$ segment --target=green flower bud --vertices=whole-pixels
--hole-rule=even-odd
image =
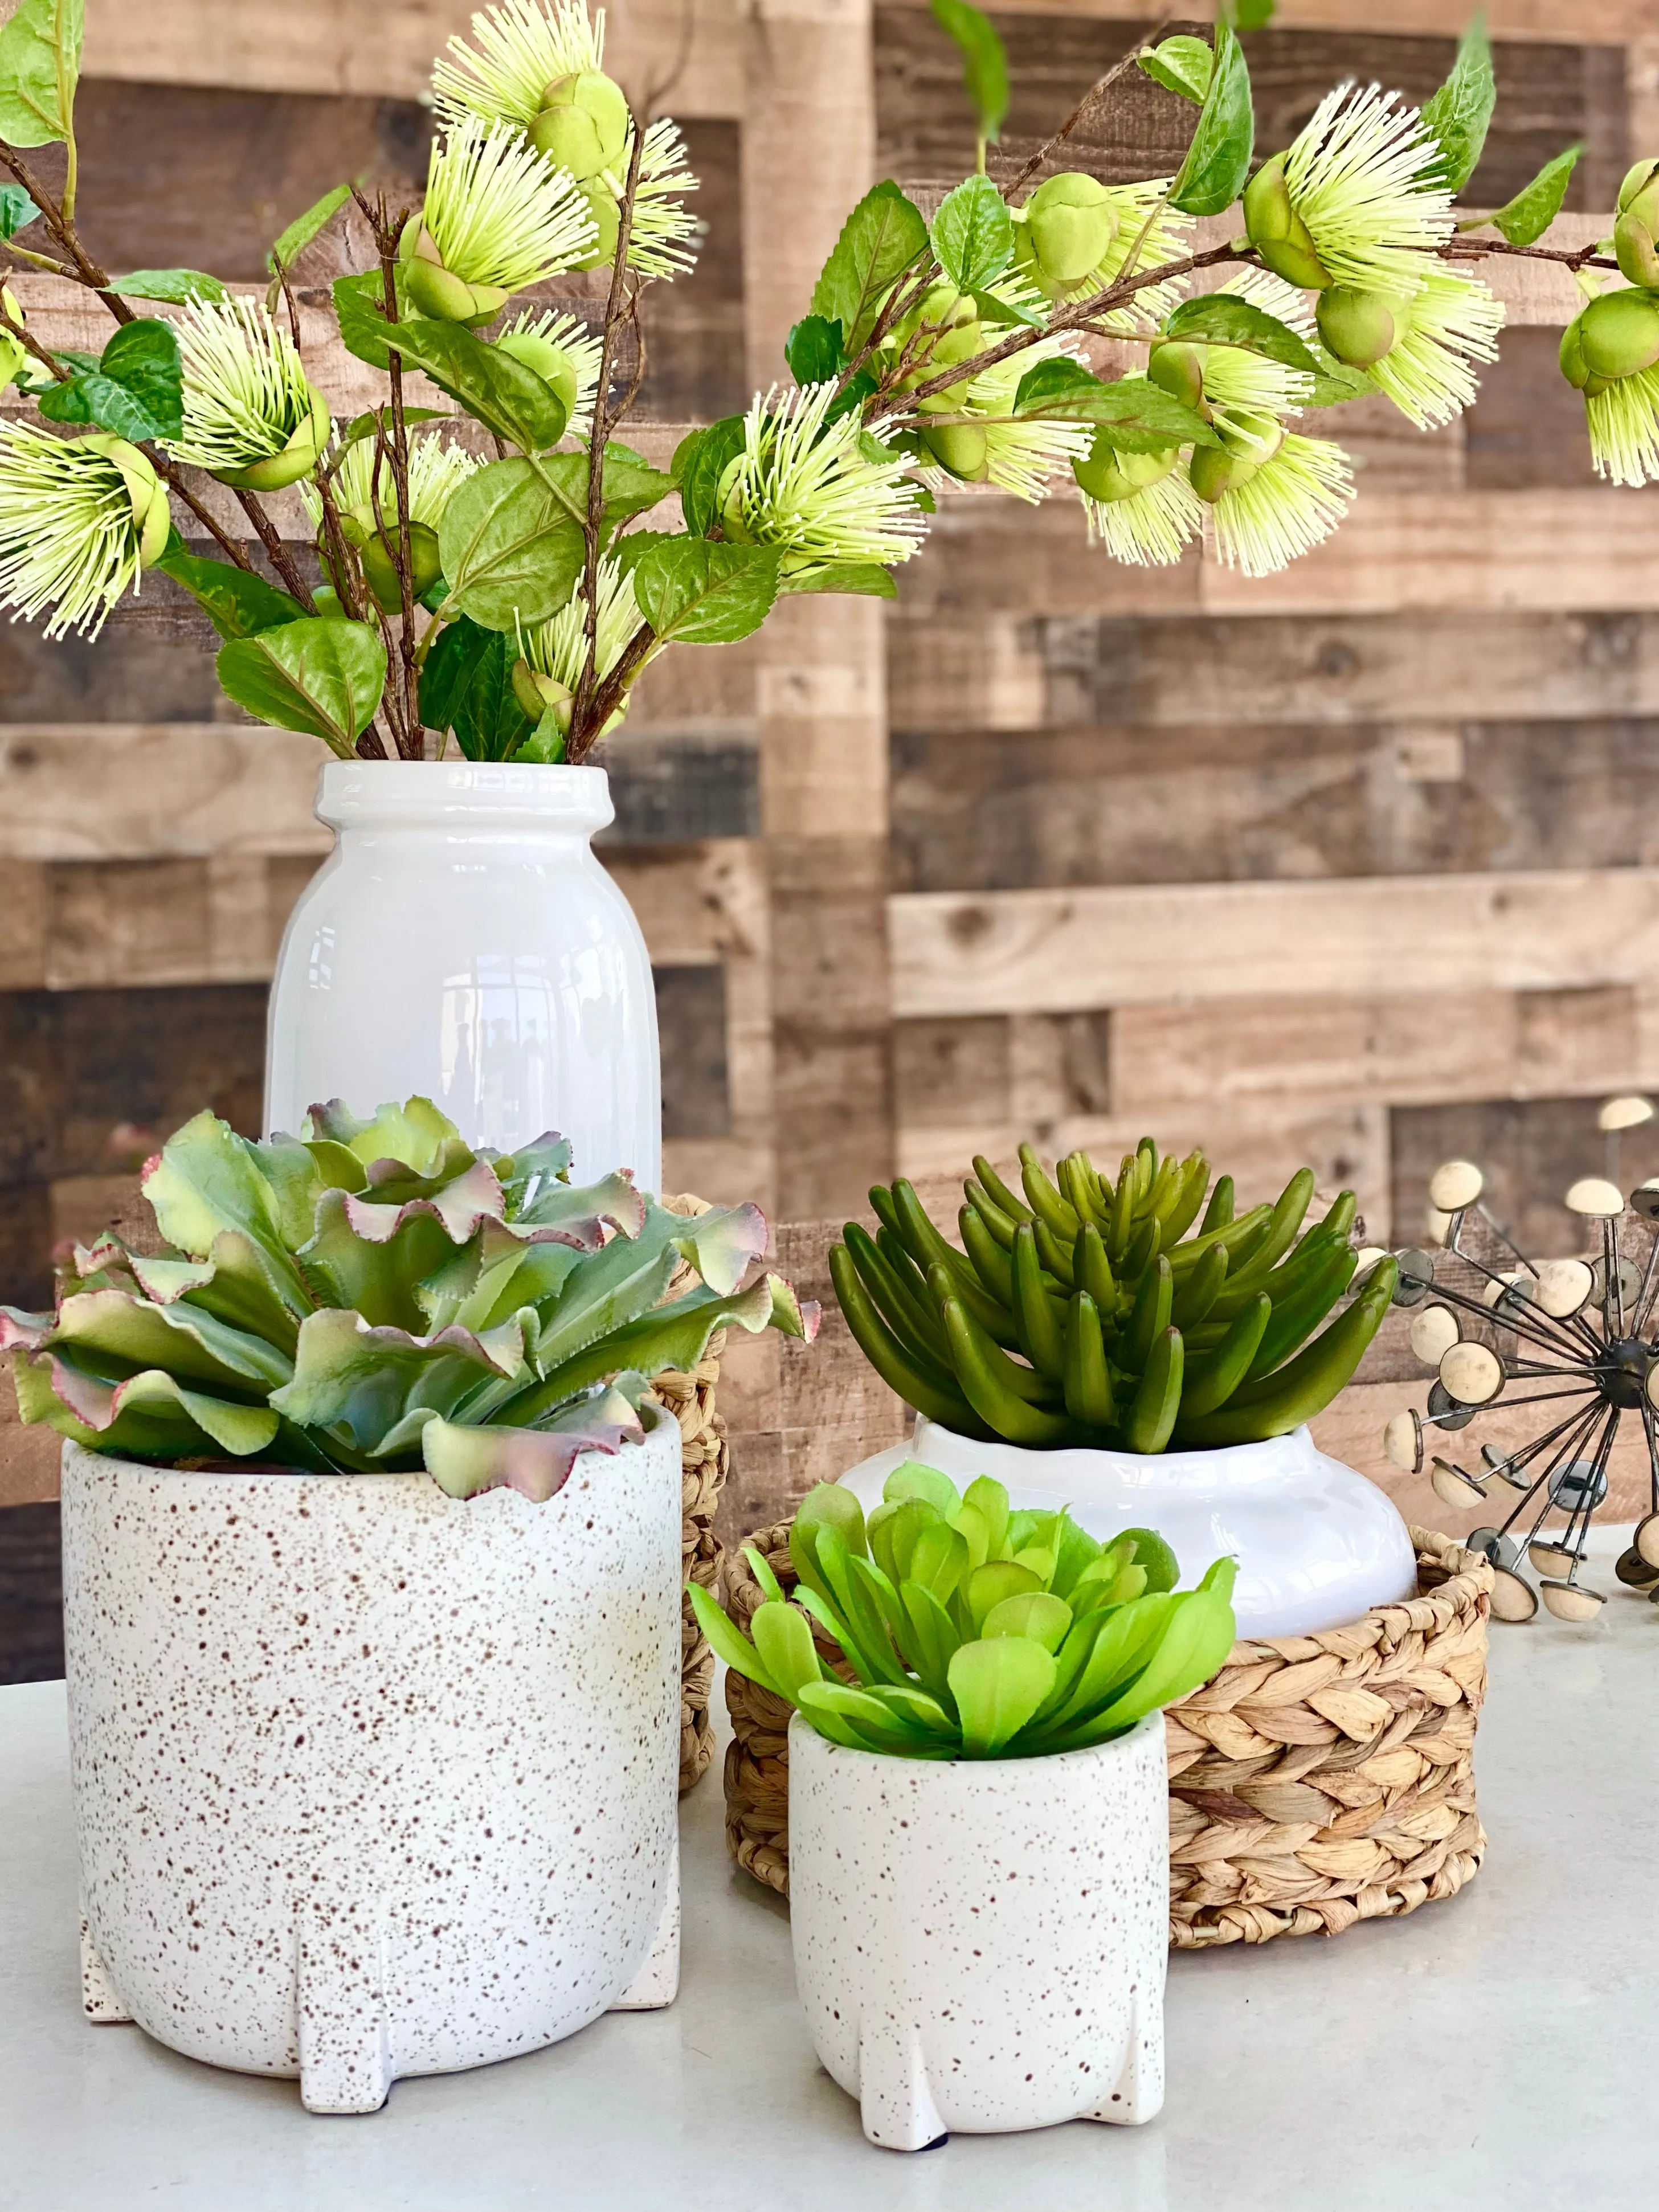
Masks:
[[[1641,204],[1651,200],[1656,201],[1656,211],[1659,211],[1659,161],[1648,156],[1638,161],[1627,171],[1617,197],[1616,208],[1619,213],[1639,211],[1646,217],[1648,210]]]
[[[312,600],[319,616],[340,616],[345,612],[338,592],[332,584],[319,584],[312,589]]]
[[[714,503],[724,537],[730,542],[744,544],[754,542],[736,496],[736,486],[744,465],[744,456],[738,455],[727,464],[718,483]]]
[[[406,266],[405,291],[410,302],[422,315],[440,320],[465,323],[473,313],[472,288],[432,258],[421,254],[412,257]]]
[[[1152,347],[1147,368],[1148,380],[1198,411],[1204,410],[1202,349],[1181,342],[1163,341]]]
[[[1073,475],[1080,489],[1091,498],[1105,505],[1130,498],[1172,473],[1180,459],[1178,447],[1154,453],[1132,453],[1112,447],[1103,432],[1097,432],[1087,458],[1073,463]]]
[[[1398,334],[1395,319],[1388,301],[1379,295],[1339,284],[1321,291],[1316,304],[1316,315],[1320,337],[1328,351],[1341,363],[1355,368],[1368,368],[1391,351]]]
[[[355,510],[344,525],[344,532],[357,547],[365,581],[378,606],[389,614],[401,610],[401,588],[392,548],[396,543],[395,524],[386,523],[385,538],[374,530],[364,510]],[[410,530],[412,599],[418,602],[437,580],[442,571],[437,534],[428,525],[411,520]]]
[[[219,481],[234,488],[270,492],[283,489],[313,472],[331,434],[331,424],[328,404],[313,389],[311,411],[277,453],[241,470],[214,472]]]
[[[1261,465],[1261,459],[1221,447],[1195,447],[1188,466],[1189,480],[1197,496],[1212,505],[1230,491],[1237,489],[1254,477]]]
[[[138,557],[141,568],[152,565],[165,550],[172,528],[167,489],[149,459],[138,447],[112,434],[99,433],[88,437],[85,442],[112,461],[120,472],[131,503],[133,522],[139,533]]]
[[[578,392],[577,372],[569,355],[552,340],[530,332],[509,332],[495,341],[496,349],[529,368],[552,388],[564,406],[567,418],[575,410]]]
[[[1564,331],[1559,349],[1559,366],[1563,377],[1577,389],[1583,391],[1589,380],[1589,372],[1584,362],[1581,339],[1581,316],[1573,319]]]
[[[532,723],[538,723],[550,708],[559,726],[568,731],[574,694],[556,678],[536,672],[526,659],[520,658],[514,663],[511,675],[512,689],[521,709]]]
[[[1626,290],[1605,295],[1589,302],[1577,318],[1578,346],[1583,364],[1589,374],[1615,381],[1650,367],[1659,357],[1659,298],[1644,290]]]
[[[1620,270],[1633,285],[1659,289],[1659,243],[1656,240],[1656,224],[1633,210],[1620,213],[1615,220],[1613,234],[1614,250]]]
[[[606,265],[613,261],[619,244],[620,211],[616,197],[601,179],[584,183],[580,189],[597,230],[597,242],[586,256],[571,263],[571,268],[584,270]]]
[[[922,427],[921,438],[938,463],[952,476],[967,482],[985,481],[989,474],[988,434],[983,428],[973,423],[959,423]]]
[[[617,167],[626,152],[631,118],[625,96],[613,80],[599,72],[591,70],[570,74],[547,85],[541,109],[529,126],[528,136],[538,149],[580,183]]]
[[[1100,265],[1117,234],[1120,220],[1106,187],[1091,175],[1067,172],[1048,179],[1034,193],[1023,211],[1024,227],[1038,268],[1051,283],[1064,286],[1079,283]]]
[[[9,331],[0,331],[0,392],[9,386],[29,357],[21,341]],[[20,325],[27,321],[24,313],[9,286],[0,287],[0,302],[10,320]]]
[[[1267,266],[1286,281],[1304,289],[1323,289],[1334,281],[1318,257],[1310,233],[1293,207],[1285,176],[1284,154],[1264,164],[1247,185],[1241,203],[1249,240]]]

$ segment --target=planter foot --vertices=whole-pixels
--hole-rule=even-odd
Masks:
[[[1163,1964],[1161,1960],[1148,1972],[1152,1993],[1146,1997],[1138,1992],[1132,2006],[1125,2060],[1110,2096],[1102,2106],[1079,2117],[1103,2123],[1128,2125],[1143,2124],[1158,2116],[1164,2100],[1164,2066],[1163,2027]]]
[[[132,2017],[115,1993],[101,1959],[94,1944],[86,1918],[82,1916],[80,1924],[81,1969],[83,2009],[88,2019],[98,2024],[131,2024]]]
[[[379,1933],[343,1921],[325,1928],[302,1924],[298,1942],[298,2045],[302,2103],[312,2112],[348,2114],[375,2112],[385,2103],[393,2078],[389,2046],[383,1944]]]
[[[678,1993],[680,1964],[681,1904],[678,1848],[676,1840],[670,1863],[662,1908],[646,1960],[628,1990],[608,2008],[614,2012],[664,2008],[673,2002]]]
[[[913,2152],[933,2148],[948,2139],[948,2130],[931,2094],[919,2034],[884,2021],[874,2029],[861,2032],[859,2050],[859,2072],[861,2119],[866,2140],[881,2148]]]

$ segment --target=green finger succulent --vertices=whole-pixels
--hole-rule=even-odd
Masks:
[[[162,1463],[228,1456],[340,1474],[424,1469],[457,1498],[505,1486],[541,1502],[561,1488],[578,1453],[639,1439],[638,1407],[653,1372],[693,1365],[718,1328],[813,1334],[817,1315],[776,1275],[738,1285],[765,1245],[765,1220],[752,1205],[681,1218],[637,1191],[625,1170],[586,1189],[569,1185],[570,1146],[550,1133],[506,1156],[473,1149],[428,1101],[416,1097],[360,1121],[337,1102],[312,1109],[301,1137],[250,1141],[205,1111],[180,1128],[150,1163],[143,1188],[161,1241],[159,1252],[139,1252],[112,1235],[76,1253],[53,1315],[0,1308],[0,1348],[13,1351],[21,1411],[94,1450]],[[700,1279],[673,1297],[670,1282],[688,1264]]]
[[[940,1471],[909,1462],[894,1471],[867,1522],[857,1498],[836,1484],[820,1484],[804,1499],[789,1534],[795,1602],[756,1549],[746,1555],[765,1595],[746,1637],[709,1594],[694,1586],[690,1601],[714,1650],[728,1665],[795,1707],[819,1734],[849,1748],[937,1760],[1039,1757],[1103,1744],[1207,1681],[1224,1662],[1235,1638],[1232,1559],[1217,1559],[1194,1590],[1176,1590],[1178,1569],[1170,1548],[1152,1530],[1130,1529],[1102,1544],[1064,1511],[1011,1511],[1007,1490],[983,1475],[961,1493]],[[839,1644],[854,1679],[849,1682],[824,1662],[813,1640],[814,1626]]]
[[[1052,1179],[1030,1146],[1021,1147],[1021,1189],[1010,1188],[985,1159],[976,1158],[958,1218],[960,1247],[944,1237],[905,1181],[871,1191],[878,1235],[850,1223],[830,1256],[836,1296],[853,1334],[881,1376],[919,1411],[961,1435],[1044,1449],[1089,1445],[1146,1454],[1262,1440],[1293,1430],[1321,1411],[1347,1382],[1386,1311],[1398,1272],[1391,1257],[1378,1261],[1354,1299],[1316,1336],[1353,1282],[1353,1194],[1343,1193],[1319,1223],[1302,1230],[1315,1184],[1310,1169],[1292,1177],[1277,1202],[1235,1216],[1232,1179],[1214,1184],[1203,1153],[1164,1159],[1148,1137],[1109,1182],[1081,1151],[1060,1161]]]

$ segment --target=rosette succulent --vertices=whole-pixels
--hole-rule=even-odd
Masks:
[[[637,1409],[653,1371],[693,1365],[718,1328],[814,1333],[817,1316],[775,1274],[740,1285],[765,1245],[765,1221],[753,1205],[680,1217],[636,1190],[625,1171],[586,1188],[569,1183],[570,1146],[550,1133],[505,1157],[470,1147],[430,1102],[416,1097],[361,1121],[337,1102],[312,1109],[300,1139],[245,1139],[207,1111],[185,1124],[149,1164],[142,1186],[161,1242],[145,1252],[112,1235],[76,1252],[51,1315],[0,1307],[0,1347],[13,1351],[21,1411],[95,1451],[168,1464],[242,1459],[343,1474],[420,1469],[456,1498],[506,1486],[540,1502],[555,1494],[583,1449],[610,1451],[642,1434]]]
[[[1370,1255],[1359,1294],[1318,1336],[1311,1334],[1350,1289],[1360,1262],[1350,1238],[1356,1204],[1348,1191],[1300,1236],[1315,1185],[1310,1169],[1293,1176],[1278,1201],[1235,1214],[1233,1179],[1212,1180],[1203,1153],[1165,1159],[1147,1137],[1109,1182],[1081,1150],[1061,1160],[1052,1179],[1030,1146],[1022,1147],[1020,1191],[976,1158],[958,1218],[960,1247],[939,1232],[906,1181],[871,1190],[878,1237],[850,1222],[830,1255],[832,1280],[847,1322],[872,1365],[910,1405],[960,1435],[1045,1449],[1087,1444],[1142,1454],[1255,1442],[1288,1432],[1319,1413],[1347,1382],[1387,1310],[1399,1270],[1391,1256]]]
[[[795,1707],[821,1735],[854,1749],[937,1760],[1032,1758],[1083,1749],[1109,1741],[1212,1678],[1235,1641],[1232,1559],[1217,1559],[1194,1590],[1176,1590],[1179,1568],[1168,1546],[1152,1530],[1130,1529],[1102,1544],[1064,1511],[1011,1511],[1006,1489],[981,1475],[963,1493],[939,1471],[909,1462],[893,1472],[868,1522],[851,1491],[820,1483],[799,1508],[788,1541],[796,1581],[793,1602],[758,1550],[745,1554],[765,1594],[746,1638],[708,1594],[694,1587],[690,1599],[710,1643],[726,1664]],[[814,1626],[840,1646],[854,1680],[825,1662],[814,1641]]]

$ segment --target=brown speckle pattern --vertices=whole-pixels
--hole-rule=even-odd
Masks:
[[[173,1472],[65,1449],[64,1499],[66,1648],[88,2014],[131,2020],[188,2056],[243,2071],[296,2075],[312,2110],[372,2111],[398,2076],[480,2065],[561,2039],[621,2001],[665,2002],[673,1992],[678,1921],[676,1814],[679,1717],[680,1478],[678,1425],[659,1418],[642,1446],[581,1456],[562,1492],[540,1507],[506,1491],[455,1502],[421,1474],[354,1477]]]
[[[788,1732],[792,1930],[797,1981],[817,2055],[835,2081],[860,2100],[866,2136],[885,2148],[921,2150],[950,2133],[1029,2130],[1079,2118],[1135,2124],[1156,2115],[1164,2098],[1163,2011],[1169,1893],[1164,1723],[1156,1712],[1111,1744],[1046,1759],[939,1763],[854,1752],[830,1743],[798,1717]]]

